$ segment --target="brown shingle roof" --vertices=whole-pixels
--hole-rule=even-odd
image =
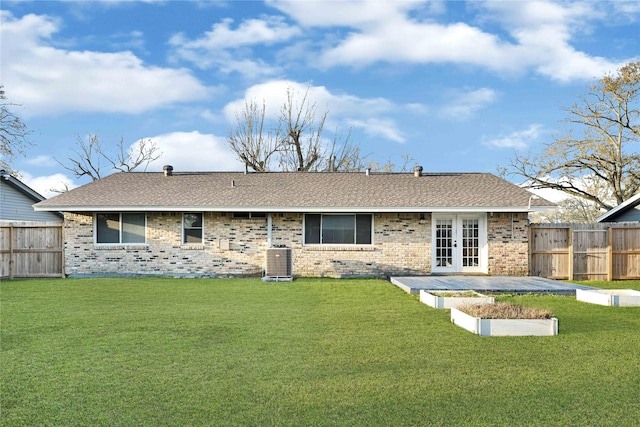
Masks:
[[[412,173],[394,173],[390,174],[277,172],[263,173],[222,172],[206,172],[176,173],[167,177],[163,173],[131,172],[115,174],[72,190],[37,204],[35,209],[64,211],[151,210],[263,211],[269,212],[288,211],[308,212],[313,211],[441,211],[448,210],[525,211],[530,203],[530,192],[488,173],[428,173],[417,177]],[[553,206],[551,202],[541,199],[533,199],[534,206]]]

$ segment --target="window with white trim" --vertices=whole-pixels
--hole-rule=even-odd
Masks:
[[[202,244],[203,240],[203,213],[183,213],[183,244]]]
[[[371,214],[306,214],[304,225],[305,244],[349,244],[368,245],[372,244],[372,231],[373,219]]]
[[[125,212],[121,213],[96,213],[95,220],[96,243],[101,244],[135,244],[146,243],[146,217],[145,213],[134,213]]]

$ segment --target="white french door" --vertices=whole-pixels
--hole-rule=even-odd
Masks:
[[[432,272],[437,273],[487,273],[487,245],[486,214],[434,214],[432,222]]]

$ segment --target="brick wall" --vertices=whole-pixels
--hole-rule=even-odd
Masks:
[[[147,245],[94,245],[92,214],[66,213],[64,226],[66,272],[70,275],[136,275],[141,274],[179,276],[225,276],[262,275],[268,237],[267,220],[263,218],[249,219],[233,219],[230,213],[204,213],[204,242],[200,245],[182,245],[181,213],[147,213]],[[418,214],[374,214],[374,245],[345,247],[325,245],[321,246],[303,246],[303,214],[272,214],[272,245],[292,248],[294,275],[340,277],[361,276],[410,275],[428,274],[431,270],[431,215],[422,217]],[[495,214],[488,219],[489,273],[494,274],[522,275],[527,273],[527,214],[514,214],[514,239],[510,214]]]
[[[316,246],[303,246],[303,214],[274,214],[273,219],[273,245],[286,245],[292,248],[294,276],[323,276],[336,277],[363,276],[384,276],[390,274],[425,274],[431,270],[431,251],[430,246],[431,224],[430,220],[420,220],[419,214],[375,214],[373,221],[374,230],[373,245],[348,247],[328,245]]]
[[[487,216],[488,230],[488,244],[489,258],[488,266],[489,274],[496,275],[523,276],[528,275],[528,230],[529,222],[527,213],[494,213]]]
[[[135,275],[140,274],[186,276],[236,276],[261,274],[267,238],[266,219],[255,219],[233,220],[230,214],[212,213],[204,213],[204,243],[199,245],[182,245],[182,213],[147,213],[147,244],[135,245],[94,245],[92,214],[65,213],[65,251],[66,273],[70,275],[115,274]],[[229,241],[228,249],[221,247],[221,241]]]

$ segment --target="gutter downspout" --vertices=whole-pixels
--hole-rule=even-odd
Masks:
[[[272,214],[268,212],[267,217],[267,248],[271,248],[272,246]]]

